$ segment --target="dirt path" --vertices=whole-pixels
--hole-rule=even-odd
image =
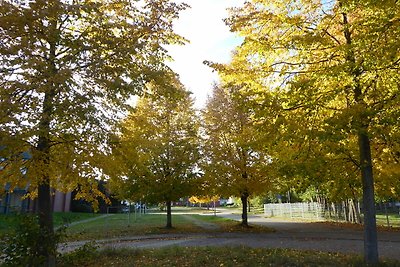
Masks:
[[[203,229],[208,230],[216,230],[220,229],[219,225],[213,223],[207,222],[200,220],[199,220],[194,217],[190,215],[184,214],[179,215],[181,216],[188,220],[192,222],[197,226]]]
[[[103,215],[102,215],[92,218],[82,220],[73,222],[68,225],[70,226],[75,225],[88,222],[100,219],[106,217],[112,216],[115,214],[105,214]]]
[[[88,222],[100,219],[106,217],[114,215],[112,214],[103,214],[105,215],[96,216],[98,217],[90,218],[86,219],[72,222],[65,225],[66,226],[71,226],[79,224]],[[55,229],[58,229],[63,226],[57,226],[59,227],[55,227]]]

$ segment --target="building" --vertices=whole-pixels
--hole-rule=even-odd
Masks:
[[[0,196],[0,214],[6,214],[18,212],[36,212],[38,208],[37,199],[31,199],[26,196],[29,191],[30,184],[28,180],[25,187],[26,188],[16,188],[12,190],[10,185],[6,184],[4,188],[4,192]],[[52,196],[52,201],[53,211],[58,212],[65,212],[70,211],[71,203],[71,192],[67,193],[63,193],[55,190]],[[22,152],[21,156],[23,160],[28,160],[32,158],[31,154],[28,152]],[[7,158],[0,157],[0,163],[6,162]],[[21,169],[21,173],[25,176],[26,170],[23,166]],[[0,146],[0,150],[4,149],[4,146]],[[4,167],[0,165],[0,172]]]
[[[0,214],[4,214],[24,212],[36,212],[38,208],[37,199],[32,199],[25,197],[28,192],[28,188],[22,189],[16,189],[12,191],[7,190],[7,186],[4,194],[0,196]],[[63,193],[58,191],[54,191],[52,195],[52,206],[54,212],[69,212],[71,207],[71,192]]]

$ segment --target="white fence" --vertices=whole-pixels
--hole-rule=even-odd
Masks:
[[[275,217],[273,216],[281,217],[300,218],[305,219],[320,220],[324,220],[325,211],[322,205],[316,202],[309,203],[288,203],[268,204],[264,204],[264,215],[270,217]]]

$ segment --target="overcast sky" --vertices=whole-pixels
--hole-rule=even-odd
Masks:
[[[179,19],[175,24],[175,31],[190,41],[190,43],[184,46],[173,46],[168,48],[175,61],[168,64],[176,72],[180,75],[181,82],[185,85],[187,89],[193,92],[196,100],[196,107],[201,108],[204,104],[208,95],[210,95],[213,82],[218,80],[217,74],[213,73],[211,69],[201,63],[205,60],[208,60],[221,63],[225,63],[229,61],[231,53],[234,47],[240,43],[240,39],[230,32],[228,27],[224,24],[223,19],[229,16],[226,8],[234,6],[241,6],[245,0],[183,0],[192,7],[182,12]]]

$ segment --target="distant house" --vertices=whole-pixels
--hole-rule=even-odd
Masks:
[[[21,189],[15,189],[11,192],[7,190],[7,186],[4,194],[0,196],[0,214],[7,214],[17,212],[36,212],[38,209],[37,199],[31,199],[25,197],[28,192],[29,188]],[[52,201],[53,211],[58,212],[66,212],[70,211],[71,205],[71,192],[63,193],[58,191],[54,191],[52,195]]]
[[[27,211],[30,204],[30,199],[23,199],[23,197],[26,193],[26,190],[21,189],[17,189],[13,191],[13,193],[8,192],[7,188],[6,191],[1,197],[0,195],[0,213],[5,214],[12,213],[18,211]]]

